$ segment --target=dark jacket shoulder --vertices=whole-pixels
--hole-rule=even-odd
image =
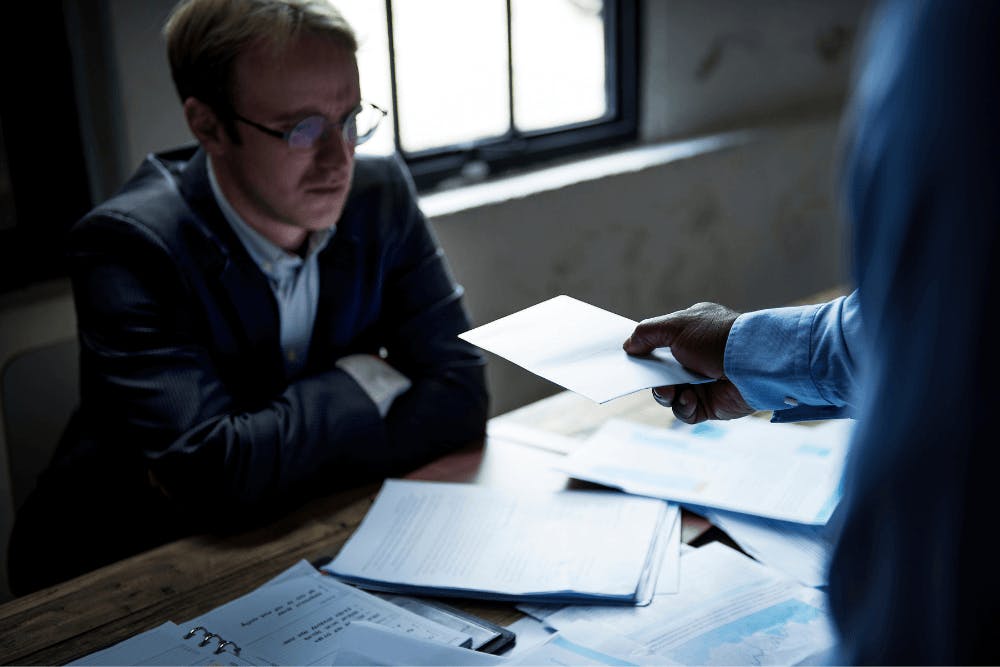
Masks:
[[[111,251],[119,243],[133,247],[137,244],[158,249],[175,259],[183,257],[218,260],[224,253],[225,244],[219,237],[220,224],[211,217],[222,217],[212,198],[203,153],[196,145],[167,152],[149,155],[117,193],[90,211],[71,229],[69,246],[71,255],[85,254],[90,251]]]

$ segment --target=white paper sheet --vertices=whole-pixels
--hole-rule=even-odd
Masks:
[[[711,380],[680,366],[668,348],[659,348],[648,358],[638,358],[625,353],[622,346],[638,323],[565,295],[561,295],[463,333],[459,337],[520,366],[533,373],[600,403],[651,387],[684,383],[697,383]]]
[[[595,491],[524,492],[461,484],[388,479],[363,521],[333,561],[322,568],[345,580],[374,589],[421,594],[465,595],[506,599],[548,599],[563,601],[594,599],[635,603],[638,595],[651,600],[668,535],[664,534],[664,522],[672,516],[668,503],[618,493]]]
[[[709,510],[704,516],[725,532],[745,551],[759,561],[785,573],[806,585],[815,587],[827,585],[828,569],[833,547],[832,542],[826,536],[826,527],[795,524],[728,512]]]
[[[643,655],[641,647],[628,638],[608,631],[597,624],[585,627],[581,625],[570,632],[554,632],[545,641],[522,654],[512,656],[506,664],[536,666],[567,666],[613,665],[620,666],[643,665],[664,665],[662,657]]]
[[[606,632],[624,637],[639,647],[639,652],[619,657],[637,662],[655,655],[663,661],[692,665],[793,664],[830,649],[836,641],[826,608],[826,599],[822,592],[805,586],[719,543],[713,543],[685,554],[682,558],[683,575],[680,594],[659,597],[650,606],[628,608],[588,605],[570,605],[547,617],[545,622],[556,629],[582,637],[594,626],[603,627]]]
[[[842,475],[851,425],[843,420],[816,426],[768,423],[753,416],[727,422],[707,422],[691,427],[667,429],[614,419],[606,422],[590,439],[586,446],[567,455],[555,467],[576,478],[619,488],[629,493],[666,499],[688,505],[727,510],[806,524],[825,525],[839,501]]]
[[[338,650],[341,633],[354,622],[363,621],[374,623],[399,633],[447,645],[459,645],[468,641],[469,637],[320,573],[303,561],[288,571],[250,593],[183,624],[182,629],[200,626],[239,645],[241,657],[261,663],[306,665],[324,663]]]
[[[516,635],[516,641],[513,647],[504,653],[503,657],[508,660],[520,657],[549,640],[554,631],[541,621],[529,616],[525,616],[505,627]]]
[[[674,518],[671,524],[668,542],[661,565],[655,591],[655,595],[666,595],[675,594],[679,591],[681,572],[680,574],[681,560],[680,555],[682,526],[681,521],[681,514],[677,505],[670,505],[674,510]]]
[[[325,664],[358,666],[363,665],[460,666],[478,667],[504,664],[504,660],[496,656],[463,648],[445,645],[391,630],[382,626],[362,621],[353,623],[342,632],[335,651]]]
[[[585,440],[571,437],[534,427],[496,419],[492,419],[487,424],[487,437],[493,439],[510,441],[562,454],[566,454],[583,446]]]
[[[537,667],[546,666],[558,666],[662,664],[662,660],[648,659],[645,663],[624,661],[617,654],[635,652],[634,642],[610,633],[595,625],[583,642],[562,633],[545,634],[542,640],[526,650],[499,657],[459,648],[444,646],[416,638],[407,637],[372,624],[354,623],[344,631],[338,650],[329,664],[340,665],[429,666],[433,665],[454,666],[528,665]]]

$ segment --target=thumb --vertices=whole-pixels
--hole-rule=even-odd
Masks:
[[[672,315],[666,315],[655,318],[645,319],[639,323],[623,345],[623,349],[630,355],[640,355],[647,354],[657,348],[671,346],[680,330],[680,327]]]

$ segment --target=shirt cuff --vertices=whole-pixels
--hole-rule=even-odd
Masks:
[[[797,407],[774,411],[770,421],[774,423],[787,423],[805,421],[850,418],[854,416],[852,408],[848,406],[837,406],[825,405],[821,406],[801,405]]]
[[[724,358],[724,367],[727,378],[734,383],[747,403],[757,410],[800,410],[808,406],[830,405],[821,397],[812,377],[810,361],[812,326],[820,305],[770,309],[745,313],[736,319],[728,337]]]
[[[375,404],[380,414],[384,418],[388,413],[395,398],[409,389],[412,384],[408,378],[390,365],[378,357],[367,354],[356,354],[340,358],[335,365],[351,376]]]

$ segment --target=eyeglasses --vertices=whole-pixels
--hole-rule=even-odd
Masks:
[[[332,122],[322,115],[309,116],[298,122],[287,132],[273,129],[246,118],[234,112],[233,117],[267,135],[284,140],[291,149],[301,150],[313,148],[319,141],[327,137],[332,129],[339,129],[345,142],[350,145],[355,146],[362,144],[373,136],[383,118],[387,115],[386,111],[374,104],[363,101],[341,121]]]

